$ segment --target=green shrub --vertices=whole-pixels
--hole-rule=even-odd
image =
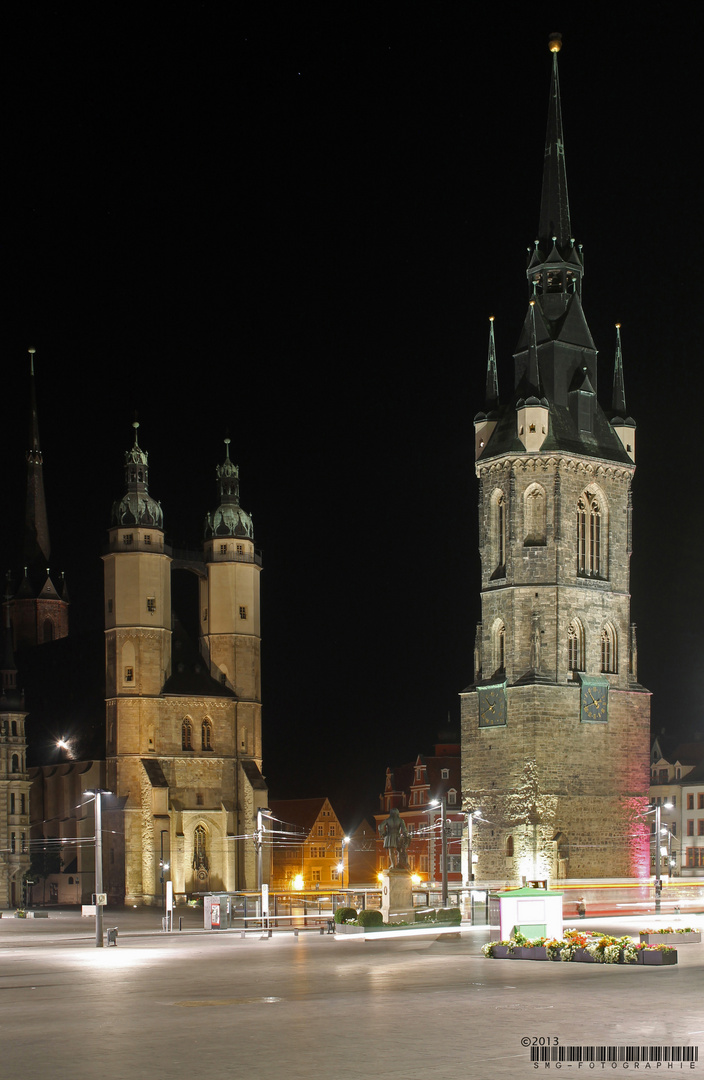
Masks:
[[[336,924],[339,924],[354,921],[357,917],[357,910],[352,907],[346,907],[342,906],[337,908],[334,915],[334,920]]]
[[[416,923],[423,923],[434,922],[436,917],[436,913],[435,909],[430,908],[424,909],[416,910],[414,914]]]
[[[379,926],[383,925],[383,917],[381,911],[374,909],[360,911],[357,916],[358,925],[366,927],[369,926]]]
[[[452,925],[460,925],[461,921],[461,911],[459,907],[452,907],[437,910],[437,919],[439,922],[448,923]]]

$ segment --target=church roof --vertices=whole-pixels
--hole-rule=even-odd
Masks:
[[[233,691],[213,678],[210,674],[207,663],[191,639],[181,621],[175,618],[172,636],[172,673],[164,685],[162,693],[166,695],[187,696],[224,697],[231,698],[235,697]]]

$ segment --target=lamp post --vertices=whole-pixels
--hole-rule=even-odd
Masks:
[[[345,844],[349,844],[351,838],[347,837],[342,837],[341,854],[341,859],[338,865],[338,871],[340,875],[341,886],[341,890],[344,890],[344,877],[345,855]]]
[[[651,809],[644,812],[645,815],[655,813],[655,858],[656,862],[655,869],[655,912],[660,914],[661,908],[661,894],[662,890],[661,867],[661,859],[660,838],[662,829],[661,824],[661,808],[672,809],[672,803],[667,802],[662,805],[658,803]]]
[[[103,904],[101,904],[103,889],[102,854],[102,815],[101,798],[102,794],[113,794],[105,789],[95,788],[92,793],[94,795],[95,827],[94,855],[95,859],[95,907],[96,929],[96,947],[103,947],[103,933],[102,920]]]
[[[263,880],[262,849],[263,841],[263,817],[271,817],[271,812],[269,808],[263,807],[257,808],[257,825],[254,839],[257,856],[257,886],[261,895]]]
[[[447,853],[446,808],[444,796],[443,798],[431,800],[430,805],[437,806],[439,805],[441,818],[441,849],[442,871],[442,906],[447,908],[448,900],[448,886]]]
[[[160,835],[160,873],[161,895],[163,918],[166,919],[165,877],[165,873],[170,867],[170,862],[165,862],[164,855],[164,836],[168,834],[168,830],[162,828]]]

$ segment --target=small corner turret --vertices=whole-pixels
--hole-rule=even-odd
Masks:
[[[494,332],[494,316],[491,315],[487,363],[486,392],[484,410],[477,413],[474,418],[475,436],[475,460],[481,456],[496,426],[498,417],[499,399],[495,341]]]
[[[542,447],[548,433],[549,417],[549,405],[547,399],[541,395],[541,386],[538,359],[535,320],[535,301],[530,301],[531,330],[528,366],[526,381],[527,397],[520,397],[516,405],[517,415],[517,434],[526,451],[532,453],[539,451]]]
[[[619,438],[631,460],[635,463],[635,448],[636,424],[632,417],[627,416],[620,330],[622,324],[616,323],[616,346],[614,364],[614,373],[612,403],[609,416],[611,425],[615,433]]]

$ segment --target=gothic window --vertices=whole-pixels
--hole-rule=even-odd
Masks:
[[[208,719],[204,719],[202,726],[202,750],[207,751],[212,750],[212,722]]]
[[[585,655],[584,629],[580,620],[576,617],[570,624],[568,628],[568,669],[571,671],[581,671],[585,670],[585,665],[584,661]]]
[[[507,505],[505,493],[500,489],[496,489],[492,495],[491,502],[491,560],[494,566],[493,577],[505,577],[506,549],[506,513]]]
[[[529,546],[539,546],[546,544],[546,494],[544,489],[540,484],[534,483],[526,488],[524,495],[524,545]]]
[[[496,620],[492,629],[492,650],[493,672],[505,671],[506,643],[506,632],[504,623],[500,620]]]
[[[11,772],[16,773],[20,771],[19,759],[19,755],[13,753],[11,761]]]
[[[506,857],[513,857],[514,853],[514,841],[513,836],[508,836],[506,842],[506,850],[505,848]]]
[[[207,834],[204,825],[200,825],[195,829],[194,836],[194,845],[193,870],[204,872],[209,869],[209,865],[207,853]]]
[[[618,669],[617,664],[617,636],[614,627],[608,622],[602,630],[601,641],[601,668],[602,672],[616,673]]]
[[[607,563],[607,519],[605,499],[594,491],[586,491],[577,501],[577,570],[579,575],[603,578],[606,577]]]
[[[193,729],[191,720],[188,718],[184,718],[182,725],[182,749],[189,751],[193,749]]]

